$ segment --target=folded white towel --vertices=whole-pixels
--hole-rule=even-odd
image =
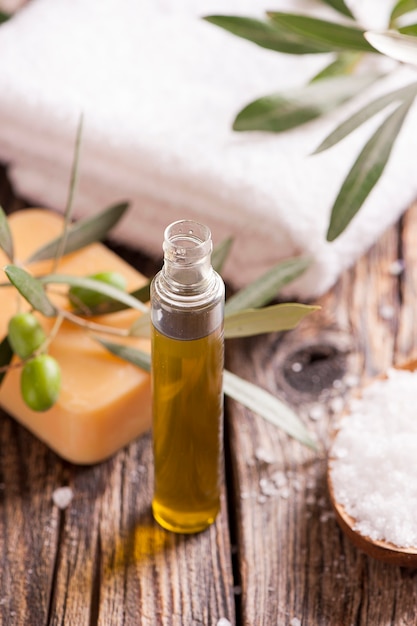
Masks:
[[[160,254],[163,229],[171,221],[185,217],[207,222],[216,242],[234,233],[235,244],[224,275],[237,286],[244,285],[283,258],[301,254],[313,257],[313,267],[287,290],[285,295],[307,299],[321,294],[336,281],[341,272],[357,259],[417,196],[417,184],[412,157],[417,127],[417,109],[411,111],[385,174],[347,231],[331,245],[325,239],[331,206],[346,173],[377,120],[373,120],[331,150],[316,156],[308,156],[343,115],[337,114],[282,135],[235,133],[230,129],[235,114],[250,100],[277,90],[302,84],[329,61],[325,55],[297,57],[267,51],[225,32],[202,20],[201,15],[215,13],[261,15],[266,8],[276,10],[309,6],[309,1],[270,2],[267,7],[249,0],[200,1],[190,0],[33,0],[0,28],[0,159],[10,165],[10,175],[17,191],[34,202],[61,209],[65,206],[76,128],[81,112],[85,117],[76,216],[88,215],[119,199],[131,200],[131,210],[116,229],[114,236],[151,254]],[[355,2],[371,25],[379,26],[387,11],[388,1]],[[374,95],[416,78],[412,68],[399,68],[384,82],[369,91]],[[365,101],[363,96],[344,110],[352,110]]]

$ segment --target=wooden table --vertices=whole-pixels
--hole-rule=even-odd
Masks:
[[[5,626],[96,626],[213,626],[236,625],[264,626],[417,625],[417,571],[382,564],[358,552],[339,530],[329,503],[325,479],[326,465],[325,452],[316,455],[237,403],[227,401],[225,443],[225,483],[221,513],[213,526],[202,534],[186,537],[166,533],[153,522],[150,510],[152,487],[151,436],[145,435],[102,464],[85,468],[65,463],[7,415],[0,415],[0,550],[0,623]],[[343,405],[358,382],[415,353],[417,346],[417,206],[411,207],[400,224],[390,229],[364,258],[344,274],[336,286],[319,301],[322,310],[304,321],[295,331],[227,343],[227,367],[291,403],[325,451]],[[0,202],[8,211],[25,205],[15,199],[3,171],[0,186]],[[66,484],[72,488],[75,499],[62,511],[52,503],[53,490]],[[406,270],[398,275],[392,272],[392,262],[403,258]],[[144,260],[135,256],[138,269],[144,270]]]

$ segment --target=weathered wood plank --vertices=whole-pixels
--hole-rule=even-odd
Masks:
[[[242,625],[288,624],[297,617],[304,626],[324,624],[358,625],[373,624],[417,624],[417,572],[393,567],[372,560],[355,549],[339,530],[330,506],[327,492],[325,454],[315,456],[268,424],[236,404],[230,402],[229,428],[234,466],[237,536],[242,589],[241,602]],[[333,431],[355,379],[366,379],[381,372],[387,367],[413,353],[417,346],[417,322],[415,309],[416,237],[416,208],[405,217],[403,245],[400,238],[401,228],[391,228],[365,257],[358,262],[320,302],[323,310],[308,319],[296,330],[286,334],[236,342],[228,353],[228,365],[243,377],[253,380],[289,402],[298,412],[326,450]],[[398,276],[392,273],[392,263],[404,252],[406,271]]]
[[[97,466],[80,468],[61,461],[40,442],[2,413],[0,421],[0,505],[2,513],[0,523],[0,623],[6,625],[24,624],[77,626],[81,624],[167,626],[216,624],[222,616],[234,623],[234,602],[227,512],[223,495],[222,511],[217,521],[207,532],[192,537],[178,536],[160,529],[153,521],[150,509],[152,490],[152,464],[150,436],[144,436],[110,460]],[[52,502],[53,489],[64,485],[71,486],[74,497],[68,508],[61,512]]]
[[[52,491],[62,481],[62,465],[56,463],[55,456],[12,420],[1,412],[0,417],[0,481],[1,485],[0,498],[0,623],[5,625],[33,623],[45,624],[48,613],[59,531],[59,511],[52,505]]]
[[[56,569],[52,610],[53,624],[99,624],[105,626],[122,623],[127,626],[144,625],[215,624],[220,617],[232,619],[234,614],[227,521],[227,513],[224,508],[216,524],[205,533],[191,537],[177,536],[162,529],[154,523],[150,509],[152,493],[152,460],[149,434],[143,437],[107,462],[98,466],[84,469],[72,468],[70,483],[74,492],[74,499],[64,516],[59,546],[59,561]]]
[[[110,624],[114,623],[154,625],[201,624],[216,624],[220,616],[234,620],[233,592],[227,512],[223,502],[222,511],[215,524],[205,533],[187,537],[166,532],[153,522],[150,509],[152,490],[152,463],[150,437],[146,436],[125,451],[123,458],[119,456],[111,478],[116,483],[104,491],[103,510],[113,511],[112,517],[102,515],[100,526],[101,551],[99,624]]]

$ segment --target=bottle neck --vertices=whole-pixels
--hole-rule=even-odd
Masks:
[[[162,271],[164,278],[172,290],[178,293],[185,292],[197,292],[205,288],[213,273],[211,263],[212,242],[209,228],[194,221],[188,220],[180,220],[167,227],[164,234],[163,248],[164,252],[164,263]]]
[[[224,311],[224,282],[211,265],[212,240],[210,230],[205,226],[189,220],[172,223],[166,230],[163,243],[164,255],[164,264],[162,269],[153,279],[150,292],[152,325],[157,331],[173,339],[190,340],[202,338],[222,327]]]

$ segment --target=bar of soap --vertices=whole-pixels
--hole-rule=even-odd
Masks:
[[[77,464],[92,464],[102,461],[148,430],[151,425],[151,399],[149,374],[108,352],[84,329],[65,321],[50,346],[49,353],[59,361],[62,373],[62,387],[58,402],[46,412],[33,412],[22,400],[20,390],[20,368],[15,368],[8,371],[0,388],[0,406],[64,459]],[[61,233],[63,220],[58,214],[42,209],[25,209],[10,215],[9,222],[15,245],[15,264],[20,263],[35,276],[52,271],[52,261],[41,261],[28,266],[23,263],[32,252]],[[135,290],[147,281],[142,275],[102,244],[94,243],[61,259],[55,272],[81,276],[112,270],[119,272],[126,278],[128,291]],[[1,287],[0,340],[7,334],[8,319],[18,311],[17,290],[13,287]],[[94,318],[100,324],[128,329],[141,312],[129,310]],[[150,351],[148,339],[134,338],[123,339],[107,336],[110,341],[125,342],[136,348]],[[50,330],[55,320],[38,315],[39,319],[46,330]],[[0,268],[9,262],[0,249]],[[4,272],[0,269],[0,283],[9,282]],[[22,309],[28,308],[27,302],[20,298]],[[62,307],[62,294],[59,301]]]

